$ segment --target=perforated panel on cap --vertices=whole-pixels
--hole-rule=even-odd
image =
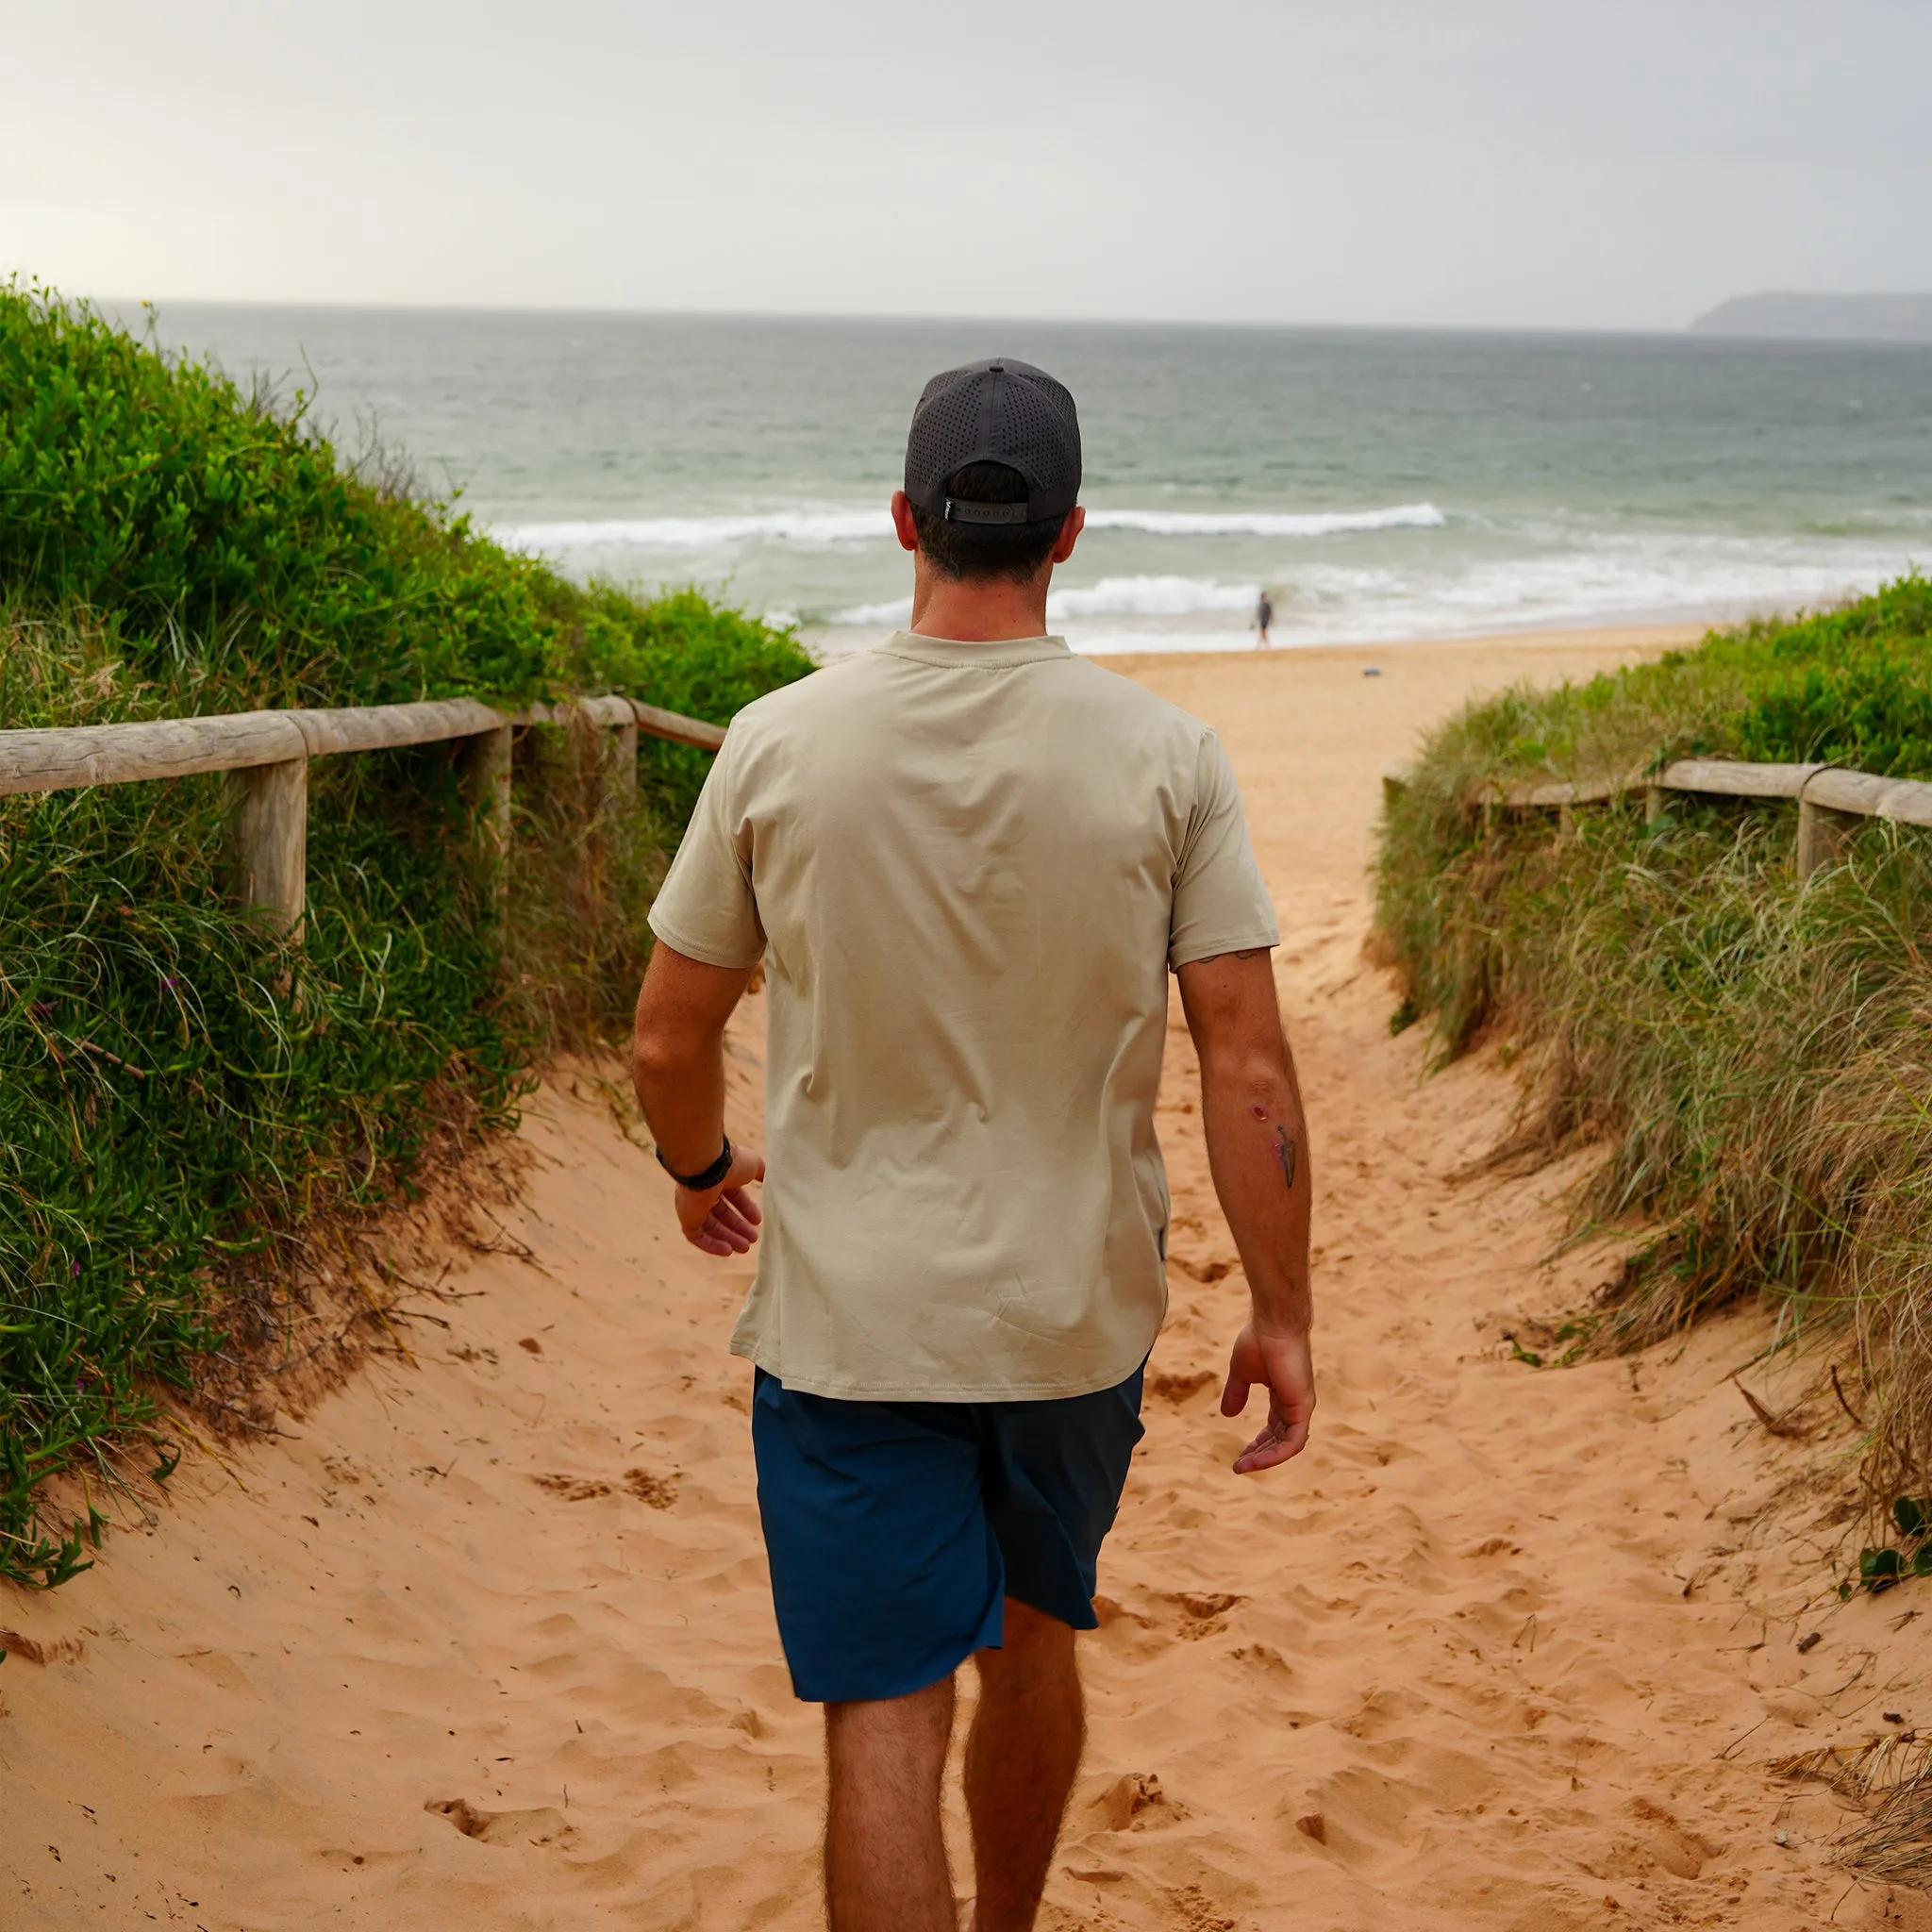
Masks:
[[[922,508],[937,508],[945,479],[971,462],[991,459],[1019,471],[1028,481],[1028,521],[1043,521],[1063,516],[1077,501],[1081,476],[1081,447],[1076,408],[1069,390],[1043,372],[1023,362],[997,358],[941,373],[925,385],[914,412],[907,451],[905,490]]]

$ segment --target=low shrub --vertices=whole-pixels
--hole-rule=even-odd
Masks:
[[[506,1126],[543,1055],[619,1031],[645,954],[643,911],[704,774],[706,755],[650,741],[637,801],[617,803],[573,733],[539,729],[519,741],[508,924],[500,925],[478,875],[453,745],[316,759],[310,768],[308,915],[298,945],[267,934],[223,901],[227,810],[220,776],[0,799],[0,1574],[52,1584],[81,1565],[88,1517],[45,1519],[46,1481],[75,1467],[112,1485],[129,1445],[153,1433],[157,1389],[186,1390],[226,1335],[225,1291],[288,1271],[291,1248],[320,1215],[357,1216],[409,1189],[425,1144],[448,1125]],[[0,288],[0,729],[470,694],[510,706],[580,691],[617,691],[714,721],[811,667],[792,638],[687,592],[644,602],[605,586],[585,590],[485,540],[462,518],[357,475],[308,425],[300,397],[288,408],[38,291]]]
[[[1822,759],[1896,775],[1932,778],[1932,584],[1911,576],[1845,608],[1789,625],[1758,625],[1623,673],[1541,692],[1520,688],[1473,706],[1432,736],[1387,816],[1378,862],[1378,921],[1410,1010],[1429,1016],[1439,1057],[1456,1056],[1485,1033],[1506,1031],[1529,1045],[1521,1149],[1601,1140],[1607,1156],[1576,1205],[1579,1222],[1647,1226],[1648,1238],[1591,1324],[1596,1346],[1640,1345],[1747,1291],[1775,1298],[1785,1341],[1824,1328],[1840,1335],[1863,1385],[1874,1494],[1924,1489],[1932,1456],[1932,844],[1924,831],[1874,821],[1849,841],[1840,862],[1798,881],[1793,808],[1674,796],[1662,819],[1647,824],[1640,791],[1607,808],[1579,808],[1566,835],[1552,815],[1483,809],[1486,786],[1641,772],[1690,754],[1789,762]]]

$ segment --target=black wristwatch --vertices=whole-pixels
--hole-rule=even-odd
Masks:
[[[717,1186],[729,1172],[733,1159],[733,1147],[727,1136],[724,1136],[723,1149],[715,1160],[699,1173],[688,1175],[678,1173],[671,1164],[660,1148],[654,1149],[657,1159],[678,1186],[695,1191],[707,1191]]]

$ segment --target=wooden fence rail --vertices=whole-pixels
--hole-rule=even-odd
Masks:
[[[1483,788],[1471,802],[1489,809],[1557,809],[1562,828],[1570,827],[1574,808],[1644,793],[1648,817],[1654,822],[1665,811],[1668,793],[1678,792],[1753,799],[1795,801],[1798,807],[1796,861],[1799,877],[1806,878],[1836,856],[1844,831],[1858,819],[1874,817],[1932,827],[1932,783],[1889,778],[1823,763],[1777,764],[1689,758],[1674,762],[1657,772],[1586,780]],[[1385,797],[1392,801],[1410,783],[1410,768],[1397,764],[1384,772]]]
[[[305,910],[308,760],[316,757],[463,740],[464,783],[477,810],[487,867],[500,904],[509,839],[511,743],[517,726],[584,724],[613,734],[606,752],[608,781],[617,796],[636,792],[639,732],[715,752],[724,741],[723,728],[625,697],[581,698],[510,714],[469,698],[348,708],[271,710],[189,719],[0,732],[0,796],[224,772],[231,774],[236,897],[284,930],[299,930]]]

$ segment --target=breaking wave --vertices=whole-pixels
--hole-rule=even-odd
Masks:
[[[1109,616],[1165,617],[1209,611],[1248,610],[1255,604],[1260,586],[1175,575],[1135,575],[1103,578],[1091,586],[1057,589],[1048,597],[1047,613],[1050,622]],[[837,626],[902,625],[910,619],[911,599],[906,598],[854,606],[835,612],[827,621]]]
[[[890,515],[882,508],[800,508],[795,510],[700,516],[543,522],[498,525],[491,534],[509,546],[539,552],[569,552],[615,547],[653,550],[716,551],[760,543],[829,548],[892,538]],[[1089,508],[1088,528],[1174,537],[1230,536],[1312,538],[1400,528],[1437,528],[1448,524],[1446,512],[1427,502],[1356,510],[1293,511],[1249,510],[1196,511]]]
[[[797,511],[705,516],[550,522],[496,525],[491,533],[498,541],[513,547],[535,551],[577,550],[611,546],[679,550],[722,549],[762,541],[806,546],[840,545],[892,536],[890,515],[883,509],[802,509]]]
[[[1359,510],[1289,512],[1234,510],[1204,512],[1089,508],[1087,525],[1091,529],[1121,529],[1154,535],[1192,536],[1242,535],[1272,537],[1316,537],[1399,528],[1437,528],[1449,523],[1445,512],[1430,502]]]

